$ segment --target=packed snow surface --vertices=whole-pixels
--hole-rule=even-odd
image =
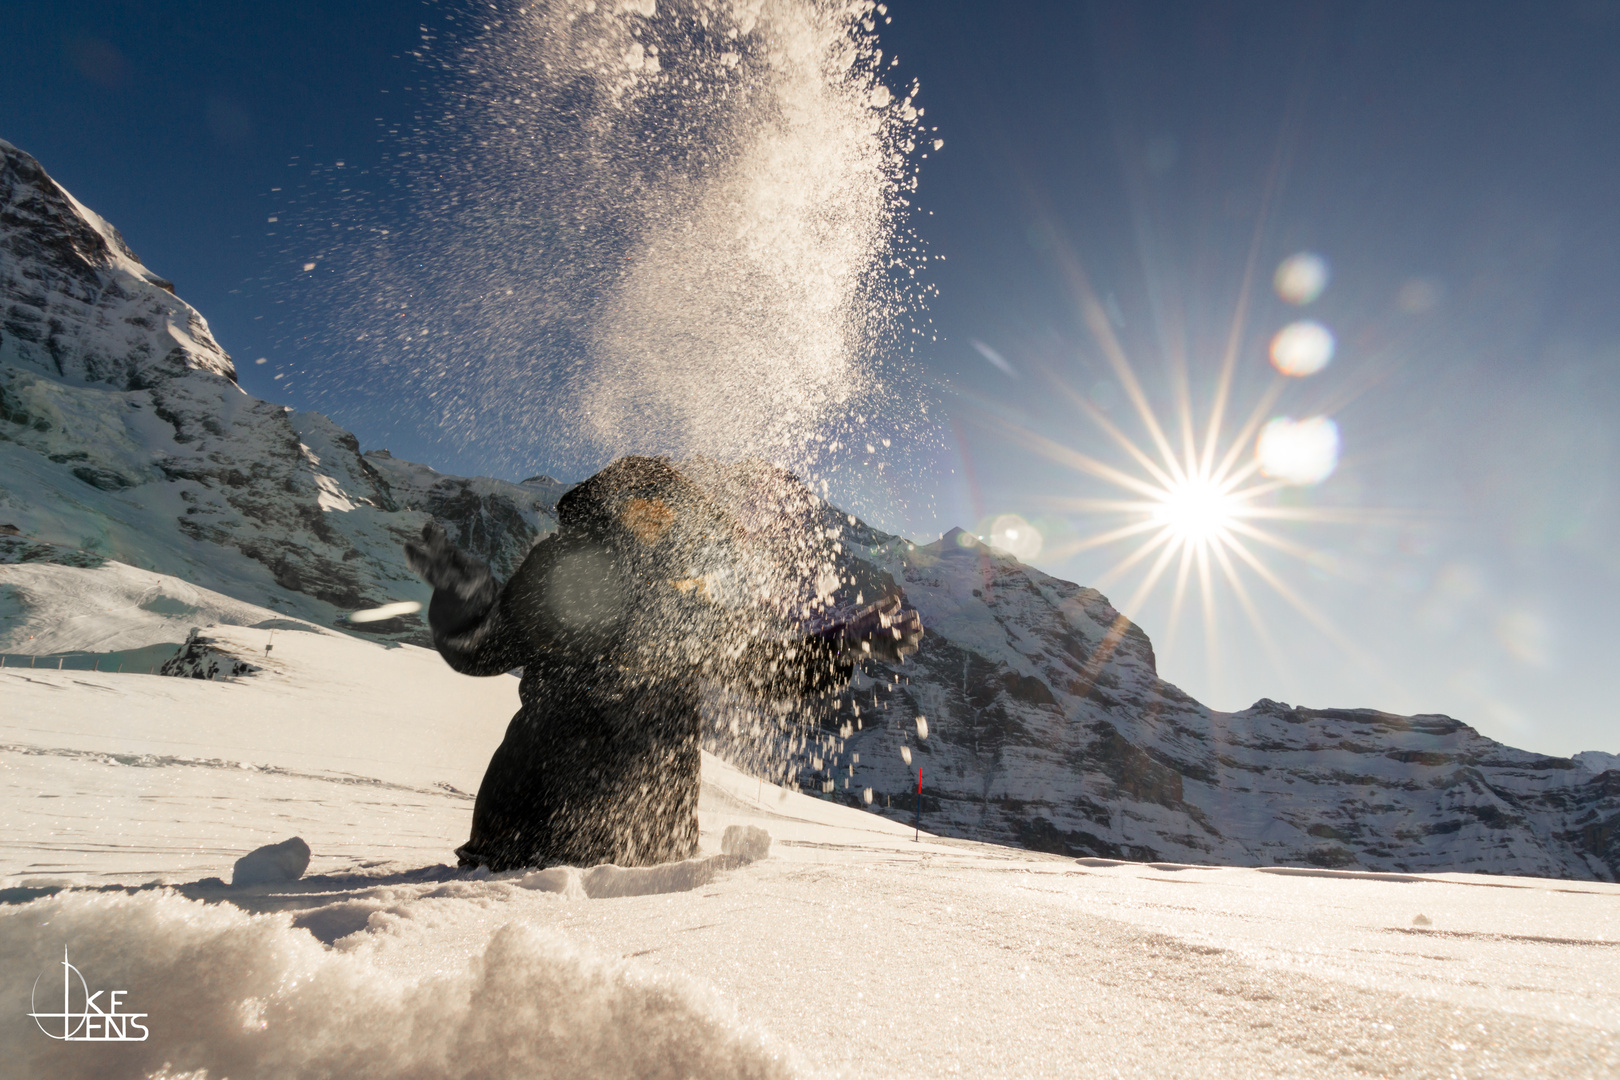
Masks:
[[[590,1076],[1600,1076],[1620,1073],[1620,886],[1452,873],[1419,875],[1081,860],[920,834],[895,820],[772,786],[705,756],[701,858],[661,868],[566,868],[493,876],[445,866],[465,834],[480,773],[517,704],[515,678],[460,678],[424,649],[385,646],[281,620],[282,630],[216,625],[203,632],[262,668],[252,676],[211,681],[88,671],[0,669],[0,910],[0,1060],[17,1076]],[[146,1043],[65,1044],[46,1037],[26,1014],[36,976],[55,976],[65,946],[91,989],[125,989],[124,1008],[148,1013]],[[314,853],[302,880],[234,889],[223,883],[244,853],[298,835]],[[760,862],[719,853],[727,826],[764,828],[773,842]]]

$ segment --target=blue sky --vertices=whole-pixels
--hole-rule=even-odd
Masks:
[[[1216,567],[1206,622],[1194,573],[1179,619],[1171,619],[1175,563],[1130,612],[1159,645],[1161,673],[1217,707],[1240,707],[1263,695],[1302,704],[1450,713],[1505,741],[1541,751],[1620,750],[1612,703],[1620,698],[1616,408],[1620,384],[1620,203],[1610,193],[1620,166],[1620,4],[1591,0],[1562,3],[1035,3],[1016,6],[895,0],[879,33],[898,88],[912,78],[946,148],[923,162],[910,227],[933,255],[927,311],[939,333],[915,354],[913,393],[932,404],[929,444],[914,448],[907,491],[870,511],[877,523],[927,541],[954,523],[987,534],[999,516],[1016,513],[1044,537],[1038,567],[1093,584],[1131,550],[1132,540],[1064,554],[1119,521],[1073,504],[1122,492],[1058,460],[1065,452],[1133,468],[1086,407],[1144,447],[1151,436],[1085,310],[1090,295],[1157,414],[1173,427],[1175,391],[1165,360],[1183,356],[1195,416],[1208,416],[1228,342],[1235,344],[1231,408],[1240,421],[1274,382],[1266,345],[1283,325],[1307,317],[1330,329],[1338,346],[1325,371],[1285,382],[1266,417],[1332,417],[1342,456],[1326,481],[1266,496],[1266,503],[1334,518],[1265,526],[1308,558],[1248,543],[1297,604],[1235,562],[1254,615]],[[457,472],[578,474],[579,460],[512,464],[497,448],[448,437],[406,386],[385,408],[353,388],[350,356],[298,344],[345,296],[290,288],[298,261],[268,224],[312,162],[372,172],[376,215],[398,213],[379,166],[445,77],[409,56],[442,4],[270,2],[253,5],[12,3],[0,135],[34,154],[73,192],[120,227],[136,251],[206,315],[254,394],[326,412],[374,445]],[[1295,251],[1318,252],[1332,272],[1322,295],[1301,308],[1275,295],[1271,272]],[[1105,589],[1118,604],[1136,593],[1152,557]]]

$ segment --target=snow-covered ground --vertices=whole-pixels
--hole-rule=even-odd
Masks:
[[[178,603],[232,622],[202,632],[263,670],[244,679],[209,681],[107,672],[5,668],[0,671],[0,880],[0,1074],[23,1076],[528,1076],[1579,1076],[1620,1075],[1620,886],[1519,878],[1202,867],[1073,859],[932,837],[876,815],[775,788],[705,756],[702,860],[654,870],[556,870],[492,877],[450,869],[483,767],[517,704],[515,678],[463,679],[424,649],[364,642],[205,593],[142,578],[65,593],[45,581],[72,568],[10,567],[8,580],[103,613],[108,648],[180,639]],[[125,989],[124,1010],[148,1012],[146,1043],[63,1043],[47,1038],[27,1015],[33,984],[58,979],[64,946],[92,989]],[[246,851],[297,834],[314,850],[308,875],[297,883],[233,890],[218,882]],[[774,838],[769,858],[744,865],[718,854],[729,825],[761,826]],[[172,889],[105,889],[159,880]]]

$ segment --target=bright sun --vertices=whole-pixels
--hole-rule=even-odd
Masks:
[[[1142,429],[1135,438],[1087,395],[1057,379],[1051,383],[1123,453],[1125,459],[1108,462],[1052,440],[1020,424],[994,424],[1012,441],[1117,490],[1116,496],[1051,496],[1053,508],[1114,520],[1093,533],[1045,550],[1045,559],[1057,563],[1086,550],[1127,545],[1119,560],[1088,583],[1102,592],[1129,576],[1138,578],[1097,656],[1105,658],[1162,582],[1168,587],[1168,610],[1161,653],[1173,652],[1184,610],[1191,601],[1201,604],[1207,661],[1212,680],[1219,678],[1221,633],[1217,620],[1217,583],[1222,581],[1280,671],[1288,667],[1244,577],[1252,575],[1370,672],[1379,670],[1359,644],[1349,639],[1270,565],[1275,554],[1297,559],[1316,569],[1332,566],[1331,559],[1272,528],[1276,523],[1396,521],[1398,514],[1366,508],[1278,504],[1272,497],[1283,488],[1318,483],[1334,470],[1339,452],[1337,428],[1325,417],[1298,421],[1268,419],[1288,380],[1281,374],[1252,402],[1247,417],[1234,424],[1235,385],[1247,300],[1240,299],[1204,422],[1194,415],[1192,388],[1183,352],[1168,356],[1172,411],[1161,421],[1078,260],[1070,260],[1071,279],[1083,318]],[[1241,296],[1248,296],[1250,266]]]
[[[1229,528],[1240,512],[1241,498],[1236,498],[1208,479],[1200,477],[1189,477],[1173,484],[1163,493],[1152,513],[1154,519],[1164,524],[1180,542],[1194,545],[1225,539]]]

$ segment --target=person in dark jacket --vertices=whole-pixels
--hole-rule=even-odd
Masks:
[[[469,675],[492,675],[521,668],[520,709],[495,753],[476,796],[470,839],[457,852],[462,865],[504,870],[562,864],[640,866],[688,858],[696,852],[701,730],[699,695],[701,680],[774,700],[823,695],[843,689],[859,656],[902,662],[917,646],[923,628],[916,613],[892,599],[819,633],[783,633],[783,622],[764,608],[721,603],[726,581],[735,582],[746,541],[737,521],[667,459],[626,456],[569,491],[557,504],[558,532],[536,544],[504,589],[485,564],[454,547],[433,521],[406,548],[408,562],[434,588],[428,616],[436,647],[454,670]]]

